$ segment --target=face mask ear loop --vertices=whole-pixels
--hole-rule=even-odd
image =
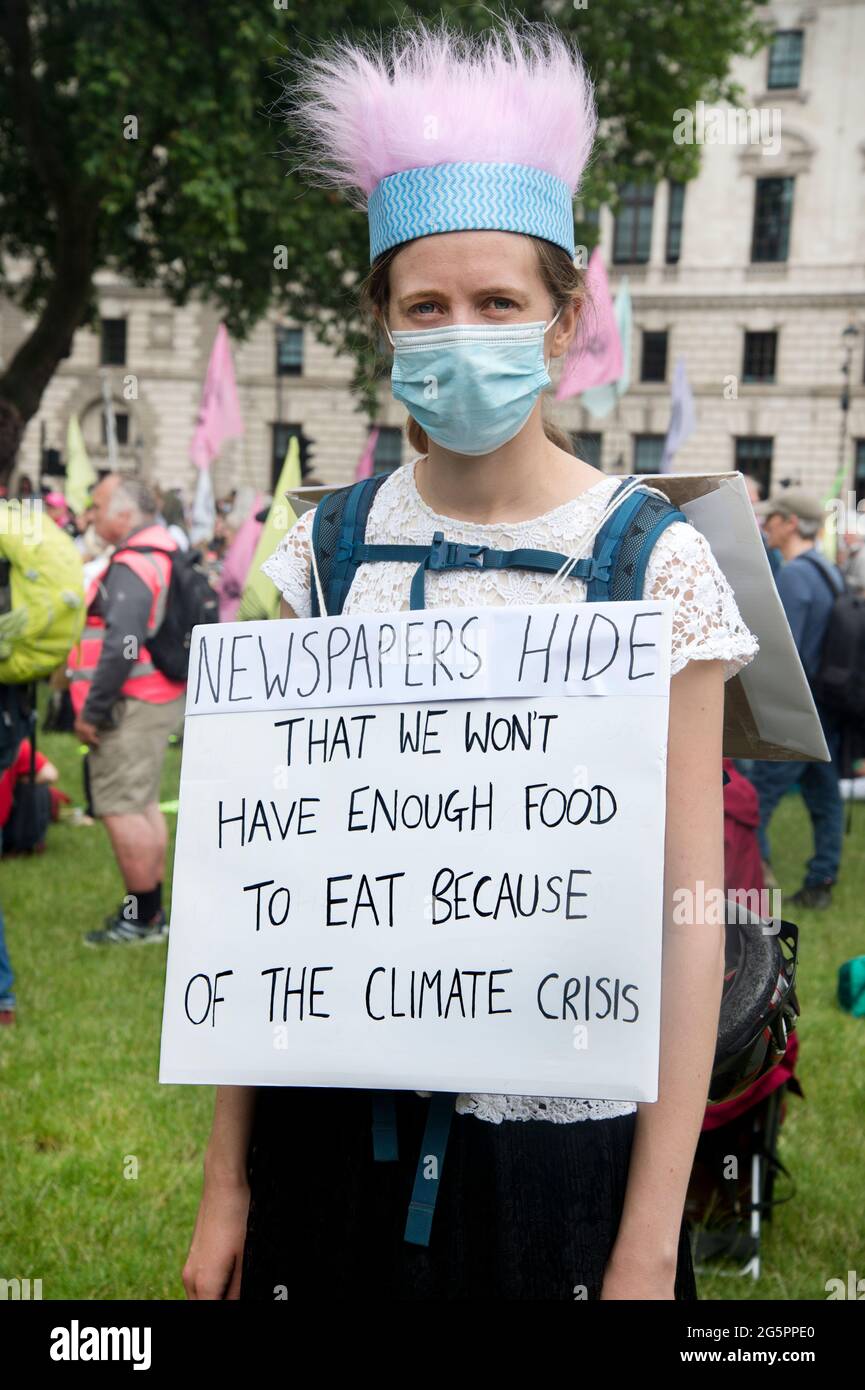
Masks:
[[[587,554],[596,535],[603,525],[617,508],[642,484],[640,478],[632,478],[612,502],[606,507],[583,540],[579,549],[571,554],[542,590],[538,601],[544,601],[558,586],[562,586],[581,557]]]
[[[544,334],[552,327],[560,316],[565,306],[560,306],[560,308],[549,323],[545,325]],[[549,358],[545,365],[545,370],[549,376],[550,367],[552,359],[552,352]]]
[[[391,336],[387,322],[384,318],[382,322],[384,329],[386,335],[391,347],[396,347],[393,339]]]

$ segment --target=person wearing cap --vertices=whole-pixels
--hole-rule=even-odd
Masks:
[[[372,327],[393,345],[392,391],[407,408],[413,457],[386,477],[370,503],[365,536],[370,545],[431,545],[438,530],[457,546],[574,553],[600,523],[621,482],[580,460],[543,410],[549,363],[571,349],[585,306],[584,273],[575,260],[573,202],[596,126],[591,85],[572,43],[552,26],[504,23],[481,34],[458,35],[444,27],[397,30],[387,52],[346,42],[303,62],[295,111],[314,147],[308,165],[350,190],[369,215],[371,268],[361,293]],[[370,1090],[324,1087],[218,1087],[202,1200],[183,1276],[188,1297],[273,1300],[276,1285],[294,1298],[693,1300],[697,1292],[683,1207],[712,1072],[724,970],[724,930],[717,924],[676,932],[665,914],[659,1095],[657,1103],[496,1094],[457,1094],[429,1244],[405,1238],[406,1212],[432,1108],[429,1097],[408,1089],[395,1092],[396,1153],[372,1141]],[[648,558],[643,593],[674,603],[666,820],[666,862],[656,867],[670,895],[682,882],[723,890],[722,743],[724,678],[743,668],[758,649],[703,535],[684,520],[663,529]],[[582,601],[587,586],[577,578],[564,593],[539,572],[447,566],[428,573],[426,607]],[[282,594],[282,618],[307,618],[311,613],[311,509],[301,517],[263,567]],[[343,606],[344,614],[408,610],[414,564],[383,560],[358,567]]]
[[[780,552],[774,547],[770,547],[766,539],[762,517],[760,512],[761,496],[759,482],[752,476],[743,474],[745,487],[760,528],[760,534],[773,577],[777,575],[782,563]]]
[[[762,518],[766,544],[779,550],[784,563],[776,576],[776,586],[806,675],[811,682],[818,671],[824,638],[834,603],[833,592],[843,592],[844,582],[839,570],[817,549],[817,541],[827,515],[819,498],[798,487],[785,488],[754,508]],[[839,784],[840,732],[835,718],[817,703],[817,707],[832,760],[828,762],[784,761],[756,761],[750,776],[760,798],[760,846],[765,865],[772,869],[767,827],[784,792],[799,784],[812,825],[814,852],[807,865],[803,885],[789,900],[796,905],[820,910],[831,905],[832,887],[838,876],[843,840],[843,807]]]

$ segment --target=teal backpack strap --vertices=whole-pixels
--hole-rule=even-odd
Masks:
[[[386,1091],[373,1092],[372,1105],[373,1118],[372,1127],[374,1162],[390,1162],[398,1160],[398,1146],[395,1093]]]
[[[593,548],[594,573],[587,583],[586,599],[593,602],[638,600],[642,598],[646,568],[656,541],[665,528],[676,521],[688,522],[687,516],[667,500],[641,488],[636,488],[599,529]],[[610,498],[611,503],[632,479],[626,477]]]
[[[526,548],[505,551],[479,545],[469,545],[447,541],[443,532],[436,532],[430,545],[400,544],[369,544],[357,538],[360,510],[354,520],[348,502],[341,525],[343,539],[337,541],[334,566],[330,574],[331,585],[342,584],[341,590],[328,599],[325,577],[321,576],[330,615],[342,610],[334,606],[340,596],[343,603],[358,565],[377,562],[419,563],[411,583],[410,606],[413,611],[425,608],[424,584],[427,572],[463,568],[488,570],[521,569],[544,573],[556,573],[569,558],[556,552]],[[580,579],[590,579],[597,568],[594,557],[586,557],[577,562],[568,576]],[[320,550],[315,551],[321,574]],[[317,542],[313,523],[313,545]]]
[[[479,545],[469,545],[447,541],[442,532],[435,532],[430,547],[405,547],[404,550],[419,550],[423,558],[412,580],[410,592],[410,609],[421,610],[425,607],[425,578],[428,571],[440,572],[448,569],[465,568],[488,570],[518,569],[554,574],[567,562],[568,557],[553,551],[525,548],[505,551]],[[597,565],[594,555],[580,559],[570,571],[568,577],[588,580],[596,573]],[[414,555],[404,554],[392,558],[409,559]],[[367,547],[371,552],[386,547]]]
[[[646,529],[639,556],[634,564],[632,580],[633,596],[642,599],[645,573],[653,548],[659,536],[667,527],[675,522],[680,521],[691,524],[685,513],[668,503],[667,509],[658,516],[646,518],[643,513],[639,514],[641,520],[653,522]]]
[[[364,539],[368,515],[374,496],[388,475],[379,474],[338,490],[322,500],[315,509],[311,539],[328,614],[334,616],[341,613],[359,562],[355,557],[356,547]],[[313,617],[321,616],[317,589],[312,572],[310,576],[311,612]]]
[[[341,613],[358,565],[378,561],[418,562],[410,590],[410,608],[418,611],[425,607],[424,587],[426,572],[460,568],[505,570],[513,568],[555,574],[569,558],[556,552],[524,547],[508,551],[447,541],[442,532],[435,532],[431,545],[367,545],[364,540],[368,514],[375,494],[387,475],[381,474],[330,494],[317,508],[312,530],[312,541],[329,615]],[[588,601],[641,599],[646,567],[654,545],[664,528],[676,521],[687,521],[686,515],[664,499],[639,487],[614,511],[598,532],[591,556],[582,558],[571,567],[568,577],[586,581]],[[320,616],[317,587],[311,582],[311,615]],[[632,480],[624,478],[613,498]]]
[[[456,1098],[455,1093],[434,1093],[430,1100],[426,1123],[404,1235],[404,1242],[424,1246],[429,1244],[432,1222]],[[427,1174],[427,1166],[431,1162],[431,1171]]]

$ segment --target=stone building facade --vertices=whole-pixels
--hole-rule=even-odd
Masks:
[[[671,139],[694,139],[703,146],[700,176],[687,185],[629,186],[619,213],[600,213],[600,241],[613,293],[626,275],[634,307],[629,390],[605,419],[594,418],[576,400],[549,404],[551,417],[573,434],[581,455],[610,472],[655,471],[670,417],[670,387],[675,361],[682,357],[696,405],[697,427],[675,459],[676,471],[697,472],[742,468],[757,475],[764,487],[789,479],[828,493],[843,461],[850,483],[865,497],[865,259],[865,0],[815,0],[769,7],[777,31],[769,49],[736,63],[733,74],[745,94],[741,108],[671,114]],[[176,309],[156,292],[127,286],[102,273],[98,279],[102,332],[79,331],[26,433],[18,467],[35,479],[62,460],[69,416],[78,413],[91,456],[102,467],[107,462],[100,373],[107,376],[118,421],[120,463],[166,486],[192,487],[188,450],[218,315],[202,302]],[[242,343],[233,344],[245,435],[227,446],[214,471],[217,494],[246,483],[268,491],[292,431],[302,436],[315,477],[328,483],[351,480],[370,425],[349,391],[352,364],[274,312]],[[385,377],[379,399],[377,468],[388,468],[408,456],[403,409],[392,400]],[[29,325],[17,309],[0,300],[0,359],[7,360]]]

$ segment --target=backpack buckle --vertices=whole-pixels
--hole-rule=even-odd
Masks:
[[[603,583],[607,583],[610,576],[610,564],[607,559],[599,560],[593,556],[590,560],[589,572],[586,577],[588,582],[597,580]]]
[[[483,568],[483,556],[488,548],[480,545],[473,546],[446,541],[443,532],[435,532],[431,546],[428,567],[432,570],[441,570],[453,568]]]
[[[616,537],[606,536],[599,548],[598,553],[589,557],[590,562],[588,567],[587,582],[597,581],[606,585],[610,579],[612,559],[617,545]]]

